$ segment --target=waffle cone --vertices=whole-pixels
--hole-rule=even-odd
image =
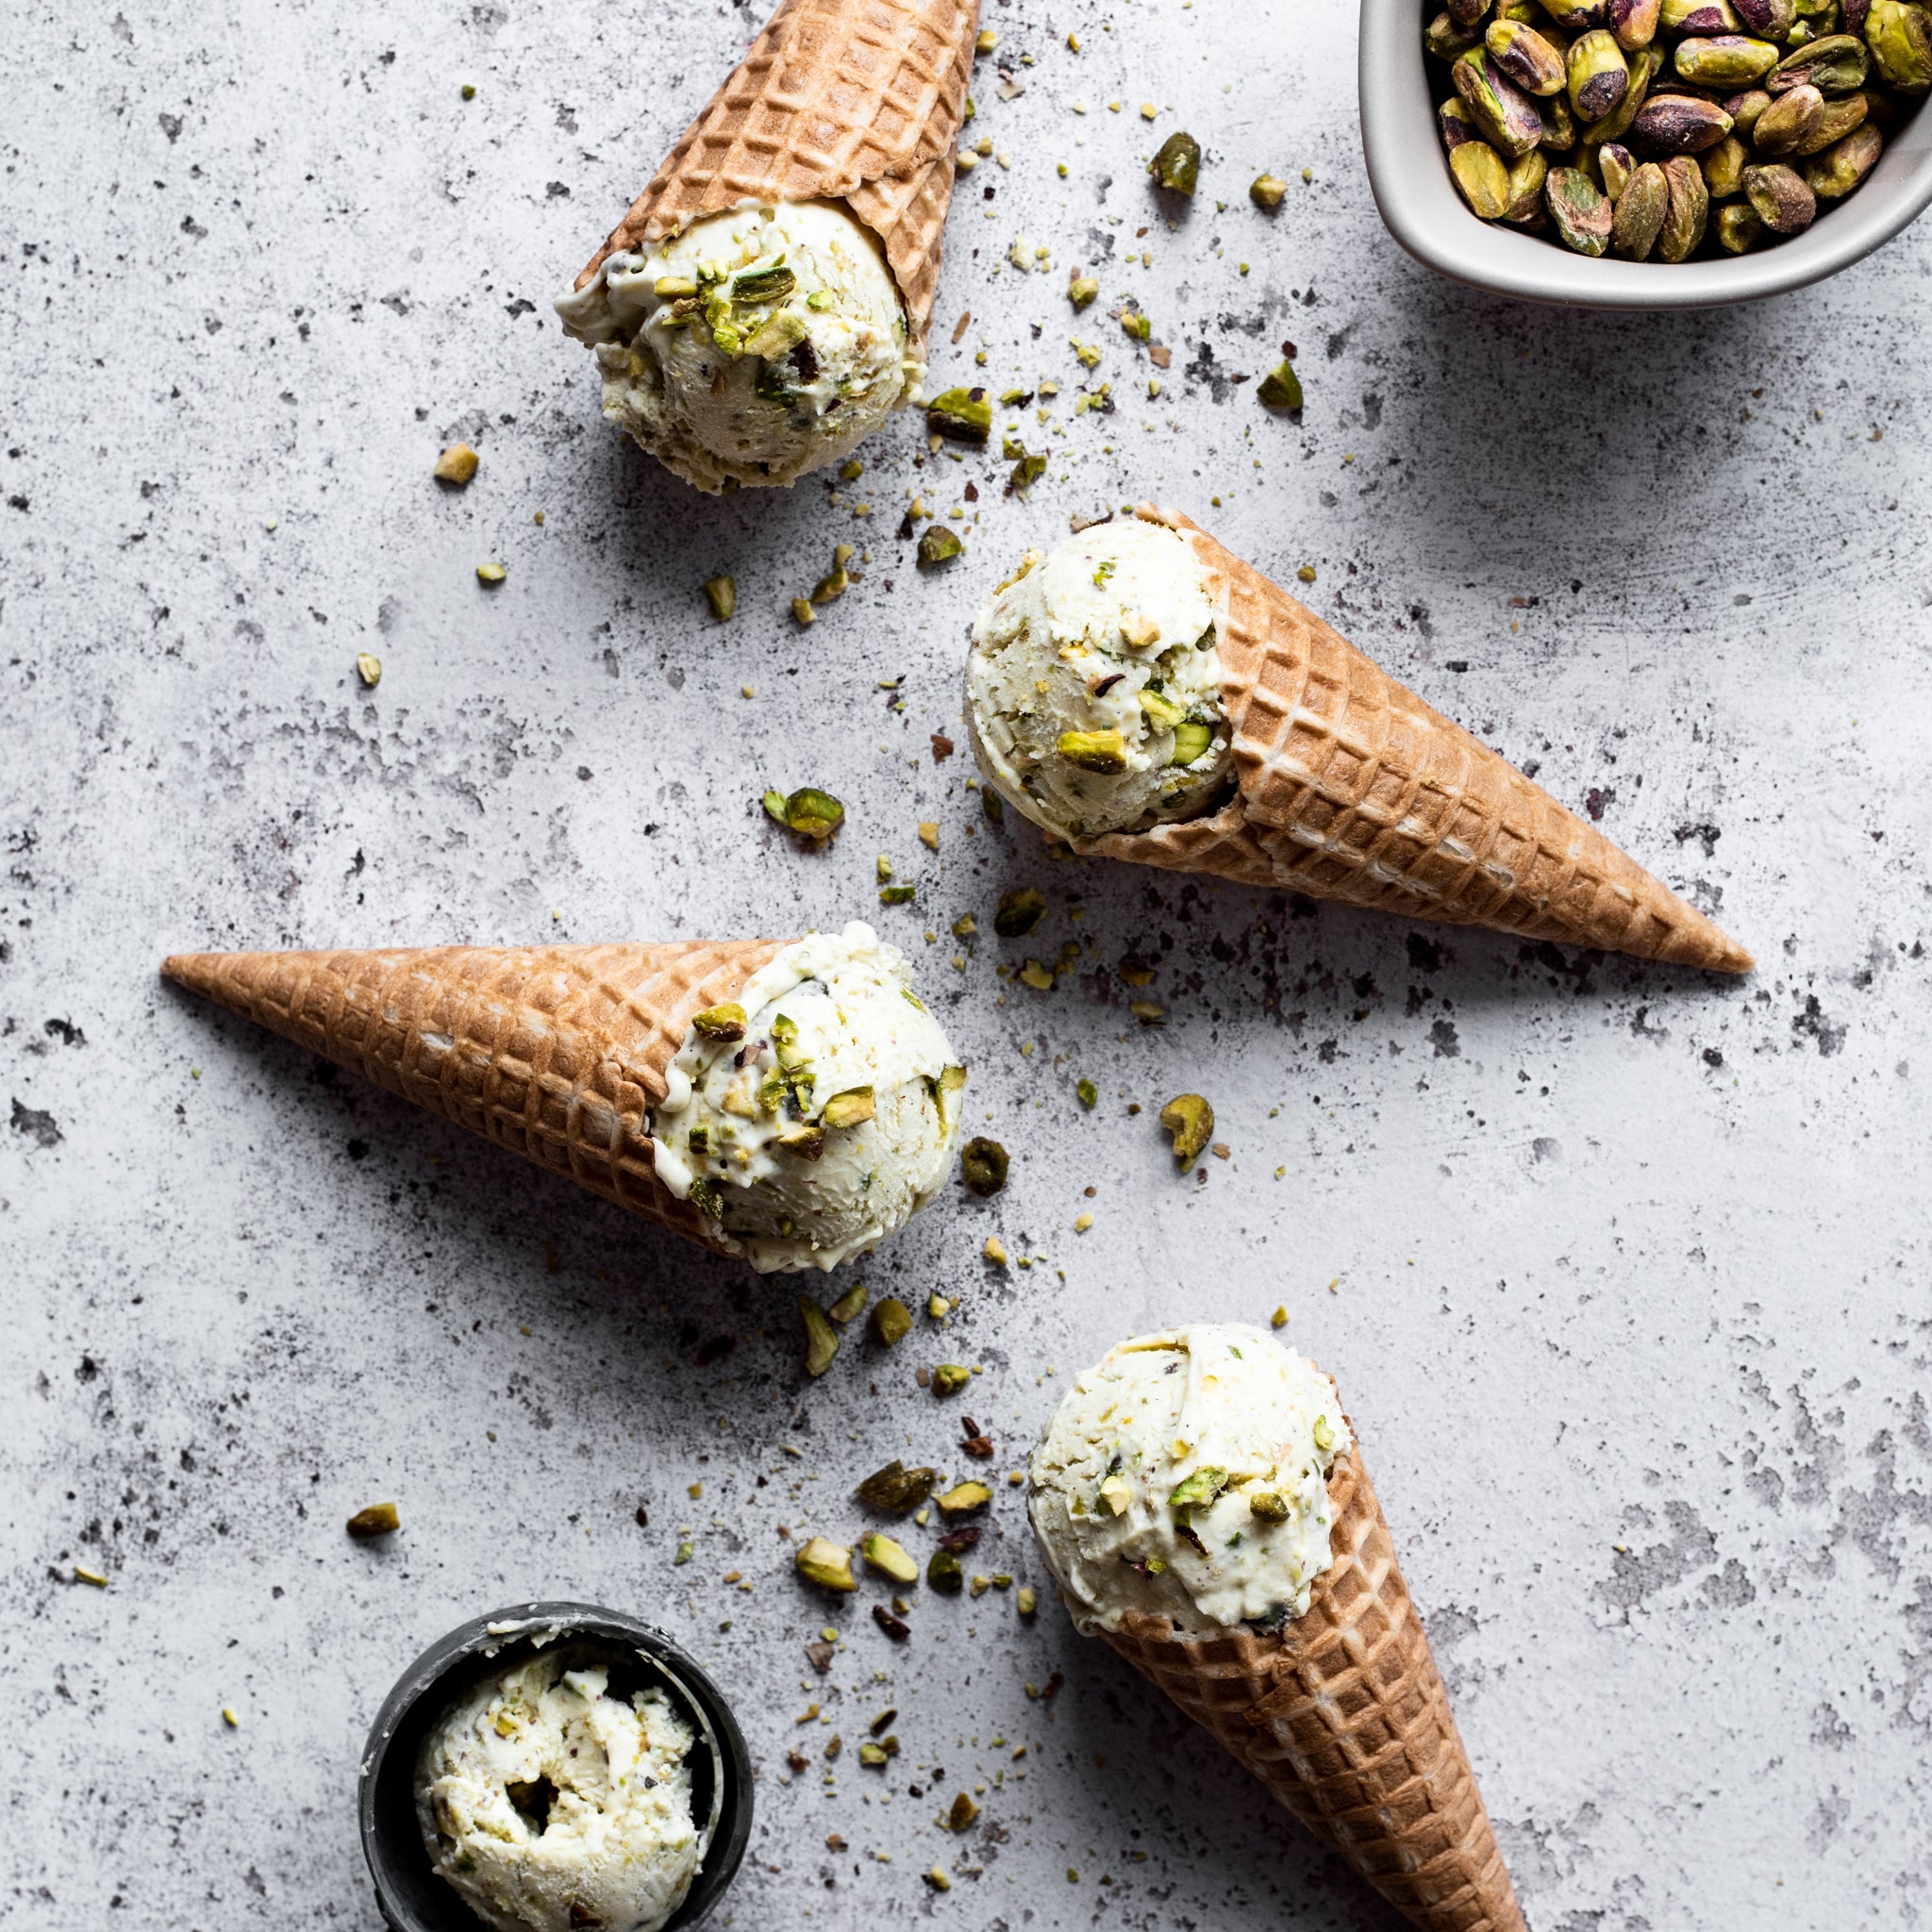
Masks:
[[[924,345],[938,282],[944,224],[953,186],[955,143],[962,122],[977,23],[977,0],[784,0],[739,67],[669,154],[624,219],[575,280],[582,289],[611,253],[657,244],[700,219],[752,202],[841,200],[879,239],[906,305],[912,339]]]
[[[1424,1632],[1401,1574],[1378,1501],[1356,1444],[1338,1459],[1330,1474],[1332,1567],[1316,1582],[1307,1613],[1270,1635],[1239,1628],[1204,1638],[1180,1635],[1166,1617],[1131,1613],[1105,1641],[1237,1758],[1315,1837],[1341,1856],[1411,1923],[1431,1932],[1524,1932],[1524,1923]]]
[[[1327,625],[1182,515],[1144,508],[1141,514],[1179,530],[1209,574],[1222,607],[1219,643],[1238,791],[1211,817],[1074,841],[1077,852],[1287,890],[1341,903],[1728,973],[1749,972],[1753,958],[1707,919],[1504,758],[1385,673]]]
[[[692,1205],[673,1195],[657,1176],[645,1112],[665,1097],[668,1071],[695,1012],[731,998],[785,941],[734,941],[522,948],[407,948],[387,950],[185,955],[164,961],[166,976],[435,1112],[715,1252],[736,1256],[740,1249]]]

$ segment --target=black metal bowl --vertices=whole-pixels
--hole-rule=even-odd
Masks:
[[[369,1734],[358,1776],[358,1824],[381,1913],[394,1932],[488,1932],[455,1890],[435,1874],[422,1834],[414,1788],[417,1757],[426,1731],[483,1679],[535,1654],[538,1641],[585,1641],[609,1649],[617,1683],[661,1690],[691,1725],[698,1740],[691,1757],[693,1818],[707,1843],[691,1889],[664,1932],[691,1932],[708,1919],[734,1879],[749,1840],[753,1805],[751,1766],[745,1741],[729,1706],[703,1670],[661,1631],[616,1611],[572,1602],[536,1602],[503,1609],[466,1624],[431,1644],[402,1675],[386,1699]]]

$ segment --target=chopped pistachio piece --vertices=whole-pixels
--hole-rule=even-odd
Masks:
[[[856,1320],[865,1307],[868,1292],[862,1283],[856,1283],[825,1310],[832,1320],[841,1324],[847,1324]]]
[[[738,1041],[744,1038],[748,1024],[748,1016],[743,1007],[736,1002],[725,1002],[694,1014],[691,1023],[693,1029],[705,1038],[723,1042]]]
[[[1303,391],[1299,377],[1291,362],[1284,359],[1261,381],[1257,390],[1257,399],[1268,408],[1286,410],[1301,409],[1304,406]]]
[[[944,391],[927,406],[927,426],[930,433],[951,440],[983,446],[991,438],[991,404],[985,388],[955,388]]]
[[[801,595],[791,600],[791,609],[796,623],[807,627],[817,621],[816,611],[809,598]]]
[[[926,1307],[928,1317],[936,1321],[941,1320],[951,1312],[954,1304],[945,1296],[934,1291],[928,1295]]]
[[[361,1508],[348,1519],[345,1526],[349,1535],[359,1540],[367,1540],[389,1535],[398,1530],[400,1525],[397,1506],[392,1502],[383,1502]]]
[[[358,673],[365,688],[373,689],[379,685],[382,675],[381,660],[372,653],[358,653],[356,660]]]
[[[1037,1592],[1031,1586],[1022,1586],[1016,1593],[1015,1604],[1017,1613],[1023,1617],[1032,1617],[1037,1607]]]
[[[721,622],[729,621],[735,613],[736,602],[736,581],[730,575],[721,575],[704,582],[703,589],[714,617]]]
[[[848,1593],[857,1590],[857,1583],[853,1574],[851,1550],[815,1535],[798,1549],[794,1557],[794,1570],[808,1581],[830,1591]]]
[[[1193,763],[1208,751],[1212,739],[1212,726],[1203,723],[1184,722],[1174,728],[1174,746],[1169,762],[1171,766],[1185,766]]]
[[[1150,163],[1149,172],[1162,190],[1191,196],[1196,191],[1201,158],[1200,143],[1187,132],[1176,132],[1167,138]]]
[[[1002,894],[994,921],[994,931],[1000,938],[1019,938],[1030,933],[1046,914],[1047,905],[1044,895],[1035,888],[1025,887]]]
[[[920,570],[932,570],[962,555],[964,547],[959,538],[953,530],[934,523],[922,533],[917,546],[916,564]]]
[[[913,1318],[904,1303],[895,1297],[886,1297],[873,1308],[872,1327],[874,1338],[881,1346],[891,1349],[909,1333],[913,1324]]]
[[[875,1111],[874,1090],[870,1085],[843,1091],[828,1099],[820,1115],[825,1127],[836,1129],[854,1127],[873,1119]]]
[[[877,1743],[867,1741],[859,1745],[859,1757],[861,1765],[870,1768],[883,1768],[889,1761],[887,1751]]]
[[[1334,1447],[1337,1439],[1334,1426],[1329,1418],[1324,1414],[1317,1416],[1312,1426],[1312,1437],[1318,1450],[1325,1453]]]
[[[1201,1153],[1206,1150],[1212,1137],[1214,1117],[1210,1104],[1202,1095],[1190,1093],[1172,1098],[1160,1110],[1159,1124],[1171,1134],[1173,1146],[1182,1173],[1190,1172]]]
[[[459,442],[442,450],[432,472],[437,480],[460,488],[465,487],[473,480],[478,470],[480,459],[478,453],[466,442]]]
[[[780,301],[796,288],[797,277],[791,269],[780,263],[767,268],[743,272],[734,277],[730,296],[734,303],[761,304]]]
[[[673,275],[657,277],[653,286],[653,292],[659,300],[673,300],[695,296],[698,292],[698,282],[691,277]]]
[[[491,560],[475,565],[475,575],[482,583],[491,586],[501,584],[507,577],[507,567],[500,562]]]
[[[797,1300],[797,1307],[806,1335],[807,1348],[805,1362],[806,1373],[812,1378],[820,1377],[828,1370],[839,1352],[841,1338],[818,1303],[810,1297],[801,1296]]]
[[[1196,1469],[1173,1489],[1168,1499],[1170,1507],[1181,1509],[1208,1507],[1226,1486],[1228,1479],[1227,1472],[1220,1467],[1205,1466]]]
[[[958,1485],[934,1499],[941,1513],[948,1517],[968,1514],[985,1507],[991,1501],[991,1492],[987,1485],[976,1480],[968,1480]]]
[[[943,1396],[956,1393],[967,1386],[971,1379],[971,1370],[964,1365],[948,1363],[936,1366],[932,1372],[932,1384],[936,1393]],[[941,1498],[941,1507],[946,1507],[945,1498]]]
[[[1079,1101],[1083,1108],[1091,1110],[1097,1105],[1098,1093],[1095,1084],[1089,1078],[1083,1076],[1075,1082],[1075,1091]]]
[[[945,1822],[946,1828],[957,1834],[967,1831],[979,1815],[980,1807],[970,1794],[960,1790],[956,1796],[949,1809]]]
[[[1124,1513],[1131,1500],[1132,1491],[1130,1480],[1124,1475],[1117,1472],[1107,1476],[1099,1486],[1098,1494],[1102,1507],[1111,1515],[1118,1516]]]
[[[1007,1184],[1009,1163],[1008,1153],[1000,1142],[985,1137],[976,1137],[967,1142],[961,1154],[962,1177],[968,1190],[980,1199],[990,1198],[1000,1191]]]
[[[1277,1492],[1267,1491],[1251,1491],[1248,1496],[1249,1512],[1262,1521],[1279,1522],[1288,1520],[1291,1512],[1291,1506],[1288,1499]]]
[[[933,1552],[926,1568],[926,1580],[929,1587],[943,1594],[958,1594],[963,1587],[963,1574],[958,1555],[942,1547]]]
[[[902,1585],[915,1585],[918,1579],[919,1570],[917,1563],[897,1541],[878,1532],[872,1532],[865,1537],[860,1545],[860,1554],[868,1567]]]
[[[937,1477],[937,1472],[929,1467],[908,1469],[895,1458],[891,1463],[864,1479],[855,1492],[858,1499],[871,1507],[891,1514],[905,1515],[928,1499]]]
[[[916,887],[910,883],[882,887],[877,894],[881,905],[897,905],[912,903],[916,895]]]
[[[762,795],[766,812],[794,834],[820,843],[833,835],[843,823],[845,812],[841,803],[829,793],[818,788],[804,787],[786,797],[771,790]]]
[[[1085,308],[1096,299],[1100,291],[1100,285],[1097,277],[1080,273],[1077,269],[1071,275],[1068,287],[1068,298],[1076,310]]]
[[[1272,210],[1279,206],[1287,192],[1287,182],[1270,173],[1265,172],[1256,177],[1249,189],[1250,199],[1258,207]]]
[[[1057,739],[1057,749],[1060,757],[1082,769],[1104,774],[1119,774],[1126,769],[1124,741],[1119,730],[1064,731]]]
[[[1279,1328],[1287,1324],[1290,1318],[1285,1307],[1278,1305],[1270,1319],[1272,1327]]]

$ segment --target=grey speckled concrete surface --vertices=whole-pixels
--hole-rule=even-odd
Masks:
[[[828,1612],[791,1576],[778,1529],[850,1530],[849,1482],[891,1454],[958,1464],[959,1406],[1015,1466],[1070,1372],[1124,1333],[1184,1317],[1265,1318],[1337,1373],[1374,1468],[1537,1932],[1921,1925],[1932,1921],[1932,1307],[1927,1307],[1927,230],[1796,298],[1738,313],[1645,321],[1533,312],[1430,279],[1388,242],[1355,155],[1349,9],[1298,1],[992,7],[1018,99],[981,67],[974,131],[1009,156],[964,183],[941,291],[939,379],[1058,384],[1054,455],[1030,505],[1002,498],[1003,465],[918,461],[919,424],[903,420],[866,449],[862,480],[724,503],[695,498],[618,443],[547,308],[757,22],[750,8],[491,1],[378,10],[124,2],[123,12],[25,1],[5,39],[0,308],[0,1671],[11,1714],[0,1828],[0,1921],[40,1927],[374,1926],[350,1807],[362,1729],[393,1674],[451,1624],[533,1594],[577,1594],[658,1617],[740,1693],[761,1771],[738,1927],[852,1925],[866,1918],[990,1927],[1380,1925],[1357,1886],[1050,1605],[1029,1627],[1008,1594],[916,1610],[908,1648],[889,1645],[858,1603]],[[1013,1185],[991,1205],[951,1198],[852,1273],[879,1289],[961,1298],[886,1359],[857,1347],[802,1386],[791,1290],[669,1246],[615,1212],[174,993],[156,977],[165,951],[788,930],[869,913],[905,947],[973,1067],[974,1112],[1013,1151]],[[958,735],[963,626],[976,600],[1072,512],[1149,492],[1204,515],[1265,569],[1316,565],[1309,600],[1425,693],[1522,760],[1757,950],[1736,984],[1042,858],[1037,838],[981,825],[961,757],[935,766],[933,732]],[[957,971],[948,922],[1038,881],[1079,972],[1043,997],[994,975],[1025,949],[983,940]],[[1178,1182],[1148,1115],[1125,1108],[1198,1086],[1234,1158]],[[828,784],[851,804],[844,837],[816,859],[760,824],[760,783]],[[893,538],[908,491],[942,508],[976,487],[966,557],[937,581]],[[1205,195],[1176,231],[1152,205],[1143,157],[1184,125],[1208,149]],[[841,539],[869,546],[863,583],[802,636],[786,614]],[[1158,949],[1165,1027],[1130,1020],[1113,967],[1131,942]],[[1251,399],[1290,337],[1307,384],[1300,426]],[[1038,1579],[1016,1497],[1002,1492],[986,1568]],[[1075,414],[1070,328],[1106,358],[1112,414]],[[1103,311],[1121,295],[1174,348],[1151,402],[1145,354]],[[475,485],[448,496],[429,481],[441,444],[467,435],[483,452]],[[912,1380],[916,1364],[983,1365],[969,1399],[941,1407]],[[851,1747],[895,1705],[905,1754],[883,1779]],[[379,1548],[341,1525],[362,1504],[397,1500],[406,1527]],[[985,1814],[960,1841],[937,1829],[935,1801],[983,1784]],[[1099,263],[1106,296],[1076,326],[1062,291],[1074,262]],[[703,614],[699,580],[723,568],[741,587],[728,628]],[[914,908],[878,909],[874,853],[919,886]],[[1274,220],[1242,192],[1263,165],[1292,192]],[[830,1674],[808,1667],[804,1642],[829,1621],[843,1636]],[[1025,276],[1000,265],[1016,234],[1052,251]],[[990,1273],[981,1241],[1046,1259]]]

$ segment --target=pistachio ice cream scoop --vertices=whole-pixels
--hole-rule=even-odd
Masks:
[[[486,1679],[426,1735],[417,1764],[417,1814],[433,1868],[484,1924],[501,1932],[577,1932],[589,1925],[613,1932],[658,1932],[683,1903],[705,1852],[704,1835],[693,1823],[690,1757],[693,1729],[655,1689],[625,1698],[610,1693],[607,1663],[596,1646],[567,1643]]]
[[[921,395],[924,366],[909,344],[906,308],[876,236],[840,204],[778,202],[742,207],[707,217],[656,246],[607,256],[589,281],[555,303],[567,332],[593,346],[602,378],[604,414],[686,480],[708,492],[786,483],[844,457],[895,408]]]
[[[810,1267],[832,1270],[901,1225],[932,1197],[948,1170],[962,1114],[960,1096],[966,1078],[940,1025],[913,990],[902,955],[857,921],[837,935],[814,934],[786,948],[750,976],[737,1001],[698,1013],[671,1069],[666,1098],[652,1118],[657,1174],[675,1194],[698,1202],[761,1273]]]
[[[1328,1474],[1352,1439],[1332,1382],[1259,1327],[1201,1324],[1128,1340],[1079,1377],[1059,1406],[1031,1460],[1028,1507],[1037,1541],[1075,1624],[1085,1633],[1117,1629],[1131,1612],[1168,1616],[1179,1633],[1201,1635],[1241,1624],[1269,1630],[1306,1612],[1313,1584],[1331,1565]]]
[[[967,701],[975,752],[985,776],[1017,809],[1058,837],[1089,838],[1196,816],[1221,802],[1231,773],[1231,735],[1223,701],[1217,641],[1221,616],[1208,574],[1182,535],[1161,524],[1126,518],[1089,526],[1046,555],[1032,551],[982,608],[974,623],[967,676]]]

